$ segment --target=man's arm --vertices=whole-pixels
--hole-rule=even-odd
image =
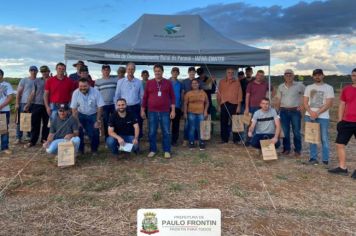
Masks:
[[[44,104],[46,108],[47,114],[50,115],[51,115],[51,109],[49,103],[49,91],[47,90],[44,91],[44,97],[43,95],[44,100]]]
[[[332,107],[333,103],[333,98],[328,98],[327,97],[326,102],[318,111],[315,112],[319,115],[318,116],[322,113],[326,111]]]
[[[133,143],[134,145],[138,144],[138,141],[140,129],[138,123],[136,123],[132,126],[134,126],[134,138]]]
[[[252,122],[249,128],[248,135],[250,137],[254,136],[253,135],[253,132],[255,128],[257,122],[254,120],[252,120]]]
[[[117,134],[114,132],[114,127],[108,126],[108,132],[109,136],[110,136],[116,139],[121,146],[125,144],[125,143],[122,137],[121,137]]]
[[[28,111],[31,105],[31,103],[32,103],[35,96],[35,90],[32,90],[28,97],[27,102],[24,108],[25,111]]]
[[[249,109],[250,97],[250,93],[246,93],[245,104],[245,109],[244,113],[247,114],[249,113]]]
[[[312,111],[309,105],[309,97],[305,96],[304,97],[304,107],[308,113],[309,113],[311,118],[314,119],[315,119],[319,116],[318,115],[316,112]]]
[[[338,111],[338,122],[342,121],[344,114],[345,110],[345,106],[346,104],[344,101],[340,100]]]
[[[12,93],[11,95],[10,93],[6,98],[4,102],[1,104],[0,105],[0,110],[1,110],[10,103],[13,97]]]
[[[280,131],[281,133],[281,127],[280,120],[279,118],[275,118],[274,120],[276,129],[275,130],[275,134],[272,140],[271,140],[274,144],[278,142]]]
[[[20,106],[20,103],[24,88],[24,87],[20,85],[17,90],[16,99],[15,105],[15,109],[18,110]]]

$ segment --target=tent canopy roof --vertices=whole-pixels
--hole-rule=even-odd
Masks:
[[[222,35],[213,28],[198,15],[156,15],[144,14],[137,21],[117,35],[103,43],[88,45],[80,45],[66,44],[65,49],[65,60],[86,60],[99,63],[121,64],[132,61],[138,64],[151,64],[158,63],[176,65],[200,65],[204,64],[217,66],[221,65],[269,65],[270,61],[270,51],[265,49],[260,49],[242,44],[227,38]]]

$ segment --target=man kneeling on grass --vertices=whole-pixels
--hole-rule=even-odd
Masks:
[[[252,123],[249,129],[248,136],[252,138],[251,145],[256,148],[261,149],[260,140],[270,139],[277,149],[280,145],[279,138],[280,128],[280,120],[274,108],[270,108],[270,100],[267,98],[263,98],[260,103],[261,109],[255,112],[252,119]],[[255,130],[255,135],[254,133]]]
[[[108,132],[109,136],[106,140],[106,144],[111,150],[114,155],[118,155],[119,151],[118,147],[125,146],[125,143],[129,143],[133,144],[132,151],[137,152],[138,148],[139,126],[137,118],[131,113],[127,113],[126,108],[127,107],[126,100],[122,98],[117,100],[117,112],[113,113],[109,119],[108,128]]]
[[[76,119],[69,113],[69,106],[66,104],[60,104],[58,108],[58,113],[51,123],[50,130],[47,140],[43,145],[44,148],[46,148],[47,153],[53,154],[57,154],[58,150],[58,144],[62,142],[66,142],[71,141],[75,148],[75,152],[77,153],[79,148],[80,142],[80,138],[78,137],[79,131],[78,123]]]

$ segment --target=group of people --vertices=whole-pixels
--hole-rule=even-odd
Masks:
[[[324,72],[320,69],[315,69],[312,73],[314,83],[305,87],[301,81],[294,81],[294,72],[290,69],[285,70],[283,83],[275,89],[265,79],[264,71],[259,69],[253,78],[253,69],[249,66],[244,71],[239,71],[235,77],[236,70],[232,67],[227,68],[225,77],[217,83],[214,77],[206,75],[203,68],[188,67],[188,78],[179,81],[179,67],[172,67],[170,79],[163,78],[164,67],[159,64],[153,66],[154,79],[149,79],[149,72],[145,69],[141,74],[141,80],[135,77],[136,66],[133,62],[117,69],[118,76],[111,76],[111,65],[102,65],[102,78],[93,81],[89,73],[88,68],[82,60],[72,65],[78,69],[76,73],[66,76],[66,65],[62,63],[56,64],[56,75],[52,76],[48,66],[40,66],[41,77],[37,78],[38,68],[34,66],[29,67],[29,76],[21,80],[17,88],[15,107],[17,118],[17,125],[15,145],[28,140],[24,147],[29,148],[36,145],[39,140],[49,153],[57,153],[58,142],[72,141],[77,152],[84,153],[84,136],[89,136],[92,155],[97,155],[100,140],[99,135],[102,128],[106,144],[113,154],[119,154],[119,148],[127,143],[133,143],[133,151],[138,152],[140,140],[143,136],[143,121],[147,119],[149,145],[149,157],[154,157],[157,152],[157,130],[159,126],[162,134],[162,146],[164,158],[171,158],[171,146],[178,146],[180,122],[184,117],[183,145],[192,149],[198,146],[201,151],[207,146],[200,133],[200,122],[209,118],[214,108],[212,101],[212,94],[216,93],[217,101],[217,109],[220,113],[221,144],[228,143],[231,135],[234,143],[260,148],[260,139],[270,139],[277,149],[280,144],[280,132],[285,133],[282,142],[283,149],[281,155],[292,155],[291,136],[291,129],[293,134],[294,156],[300,156],[302,151],[301,123],[304,111],[304,121],[320,123],[321,137],[321,160],[324,165],[329,165],[329,126],[330,116],[329,111],[332,106],[334,98],[333,87],[324,82]],[[347,175],[345,147],[354,134],[356,138],[356,68],[351,73],[352,84],[343,89],[340,98],[337,129],[338,133],[336,141],[340,167],[328,170],[331,173]],[[0,69],[0,112],[5,114],[8,124],[10,116],[10,104],[14,92],[10,84],[3,79],[5,73]],[[243,132],[232,132],[232,116],[236,114],[251,116],[251,124],[245,126]],[[20,129],[20,117],[23,112],[31,112],[31,131],[24,134]],[[310,158],[308,163],[315,165],[319,163],[317,145],[310,143]],[[1,135],[1,151],[9,154],[8,146],[9,140],[8,132]],[[355,171],[352,176],[356,178]]]

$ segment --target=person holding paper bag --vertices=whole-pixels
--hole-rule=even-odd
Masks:
[[[43,145],[44,148],[46,148],[46,152],[50,154],[57,154],[58,150],[58,144],[62,142],[66,142],[71,141],[75,148],[75,152],[78,152],[80,143],[80,139],[78,136],[79,133],[78,128],[78,121],[70,114],[69,110],[69,106],[66,104],[58,104],[58,110],[57,114],[51,123],[50,132],[48,136],[47,140]]]
[[[108,127],[108,132],[109,136],[106,140],[106,144],[114,155],[118,155],[119,147],[124,147],[126,143],[133,144],[133,150],[136,154],[139,149],[139,126],[138,121],[135,115],[131,113],[126,110],[127,106],[126,99],[121,98],[116,102],[117,111],[111,115],[109,120]]]
[[[189,131],[189,147],[194,149],[195,145],[195,135],[197,132],[199,141],[199,146],[200,150],[205,150],[205,144],[203,140],[201,140],[200,127],[200,122],[207,118],[208,114],[209,101],[206,93],[201,89],[199,89],[199,83],[198,79],[193,79],[191,82],[192,90],[186,93],[184,97],[184,118],[188,121]]]
[[[253,139],[251,141],[251,146],[256,148],[261,149],[260,140],[271,139],[271,141],[275,146],[276,150],[280,146],[279,137],[280,129],[281,129],[280,125],[280,121],[279,117],[274,109],[270,107],[270,100],[267,98],[263,98],[260,103],[261,109],[257,110],[253,115],[252,122],[249,129],[248,136]],[[255,135],[254,133],[255,130]]]
[[[306,87],[304,94],[304,106],[306,110],[305,119],[306,122],[316,122],[320,124],[321,139],[322,147],[322,160],[323,164],[328,165],[329,161],[329,118],[330,120],[329,110],[332,106],[334,97],[334,92],[333,87],[325,83],[324,82],[324,75],[322,69],[316,69],[312,72],[314,83]],[[317,148],[317,144],[310,144],[310,158],[308,164],[318,165]]]
[[[12,153],[9,149],[9,139],[8,126],[10,118],[10,108],[9,104],[13,98],[14,91],[10,83],[6,82],[3,78],[4,74],[3,70],[0,69],[0,114],[5,114],[6,118],[6,122],[5,127],[0,127],[0,129],[2,129],[6,130],[6,133],[2,133],[1,136],[1,153],[10,154]]]
[[[344,175],[348,175],[348,170],[346,166],[346,154],[345,147],[353,136],[356,138],[356,85],[356,67],[352,72],[351,77],[352,81],[352,85],[349,85],[344,88],[343,89],[340,96],[340,101],[338,113],[337,136],[336,141],[337,153],[339,162],[339,166],[335,168],[329,170],[329,173]],[[356,179],[356,169],[351,176],[351,178]]]

